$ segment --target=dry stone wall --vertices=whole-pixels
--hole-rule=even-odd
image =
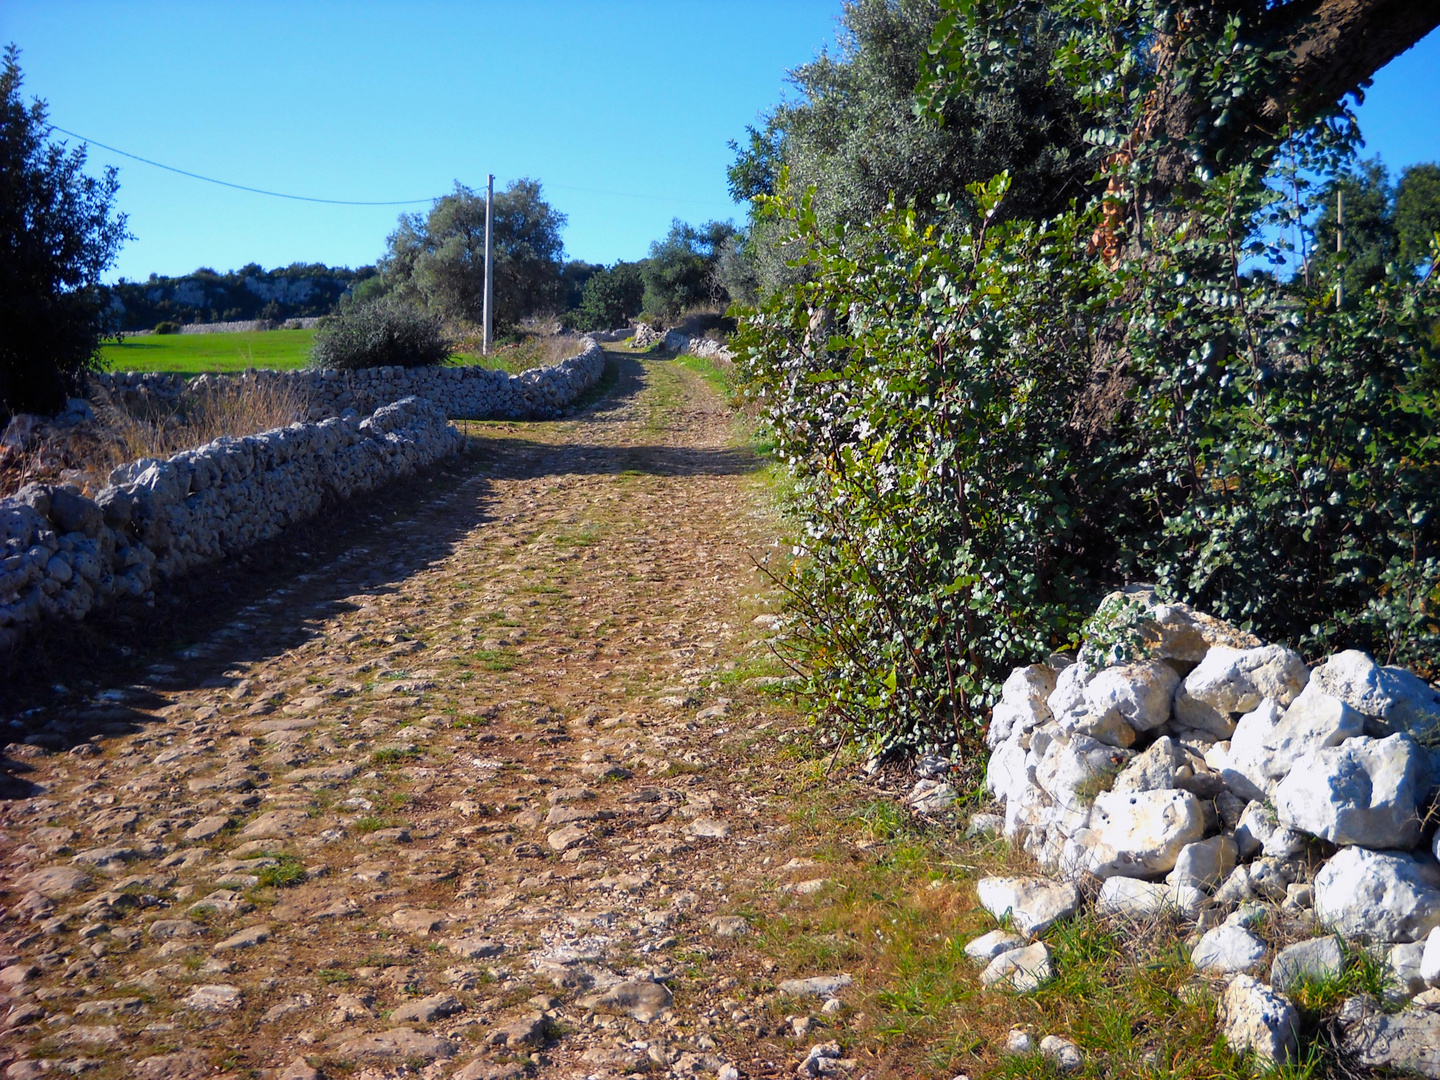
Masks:
[[[461,450],[465,438],[446,418],[537,418],[555,415],[600,380],[605,361],[597,344],[589,340],[580,356],[516,376],[476,368],[378,369],[368,372],[254,372],[231,379],[297,379],[314,392],[310,421],[256,434],[223,438],[165,459],[142,459],[113,470],[107,486],[92,500],[72,485],[32,484],[0,503],[0,650],[16,645],[30,628],[47,619],[80,619],[114,597],[144,597],[160,582],[279,534],[288,525],[315,516],[325,505],[363,495]],[[135,400],[179,396],[186,381],[171,375],[110,375],[104,381],[113,394]]]

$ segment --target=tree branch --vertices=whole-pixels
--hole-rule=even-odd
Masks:
[[[1358,91],[1379,69],[1419,41],[1440,24],[1440,0],[1302,0],[1270,9],[1282,42],[1287,43],[1294,57],[1288,82],[1262,106],[1261,117],[1277,124],[1296,111],[1307,113],[1326,107],[1347,93]]]

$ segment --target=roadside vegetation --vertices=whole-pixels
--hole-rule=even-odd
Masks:
[[[868,0],[848,6],[842,50],[794,76],[805,97],[779,108],[738,154],[731,185],[755,197],[746,245],[761,288],[737,335],[742,376],[797,476],[797,560],[776,576],[799,619],[788,659],[805,674],[817,717],[879,753],[955,747],[969,757],[1009,668],[1079,644],[1085,612],[1109,589],[1133,580],[1311,655],[1353,646],[1432,676],[1440,670],[1440,457],[1435,343],[1440,306],[1433,245],[1420,255],[1417,238],[1440,229],[1423,169],[1398,201],[1383,193],[1363,242],[1338,257],[1320,255],[1337,186],[1365,181],[1354,155],[1359,133],[1331,69],[1296,74],[1267,44],[1276,15],[1222,18],[1207,9],[1037,0],[1010,6],[1003,17],[958,0]],[[900,150],[859,159],[842,148],[871,142],[885,121]],[[1388,258],[1383,226],[1402,208],[1408,258]],[[950,146],[946,176],[903,147]],[[1173,52],[1160,69],[1138,57],[1161,38]],[[1280,129],[1259,118],[1267,108],[1290,116]],[[1146,104],[1173,98],[1184,120]],[[1176,18],[1187,27],[1182,41],[1165,38]],[[1345,283],[1362,258],[1365,277]]]

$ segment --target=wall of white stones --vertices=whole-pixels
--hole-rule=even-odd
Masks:
[[[461,450],[465,438],[446,418],[542,418],[555,415],[598,382],[604,370],[604,355],[592,339],[580,354],[557,365],[514,375],[477,368],[376,369],[358,372],[255,372],[240,376],[200,376],[201,380],[294,380],[311,395],[311,421],[256,434],[223,438],[162,460],[144,459],[114,469],[107,485],[92,501],[72,485],[32,484],[0,503],[0,649],[12,647],[36,624],[49,619],[80,619],[116,596],[144,597],[160,582],[278,535],[286,526],[317,515],[324,506],[366,494]],[[102,376],[106,389],[132,402],[179,396],[186,382],[175,375],[125,375]]]

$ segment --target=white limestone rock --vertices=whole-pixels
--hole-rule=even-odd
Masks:
[[[1176,790],[1146,792],[1104,792],[1097,796],[1091,814],[1091,826],[1084,840],[1090,848],[1090,871],[1100,877],[1154,877],[1172,870],[1183,848],[1204,838],[1205,822],[1200,802],[1192,793]]]
[[[1315,876],[1315,915],[1322,925],[1330,926],[1349,939],[1399,943],[1419,940],[1440,924],[1440,868],[1432,860],[1402,852],[1378,852],[1359,847],[1343,847]]]
[[[1024,935],[1033,936],[1041,934],[1056,922],[1074,915],[1079,905],[1079,891],[1073,883],[1052,881],[1041,878],[984,878],[977,884],[977,895],[982,907],[999,921],[1009,915],[1013,925]]]
[[[1426,939],[1418,970],[1419,975],[1431,986],[1440,987],[1440,925],[1431,930]]]
[[[1007,951],[1024,947],[1026,943],[1025,939],[1017,935],[997,929],[972,940],[965,945],[964,952],[970,959],[987,964],[997,956]]]
[[[1198,971],[1213,974],[1232,974],[1253,972],[1260,967],[1267,949],[1267,944],[1242,926],[1223,924],[1205,933],[1191,954],[1192,965]]]
[[[1111,877],[1104,881],[1094,903],[1096,913],[1131,919],[1147,919],[1160,915],[1170,914],[1189,919],[1195,918],[1207,898],[1202,891],[1191,886],[1148,881],[1127,877]]]
[[[1034,991],[1052,976],[1049,948],[1042,942],[1037,942],[1022,949],[1009,950],[997,956],[980,975],[981,986],[988,987],[999,985],[1007,986],[1018,993]]]
[[[1251,1049],[1261,1060],[1283,1064],[1294,1059],[1298,1048],[1299,1016],[1293,1004],[1285,995],[1247,975],[1240,974],[1232,980],[1222,996],[1219,1004],[1218,1019],[1221,1032],[1232,1049],[1241,1052]]]
[[[1129,726],[1137,731],[1149,731],[1169,721],[1175,688],[1179,683],[1179,676],[1173,667],[1159,660],[1148,660],[1106,668],[1084,685],[1084,702],[1089,713],[1099,718],[1113,712]]]
[[[1027,749],[1021,744],[1020,736],[1016,735],[1006,740],[994,749],[987,764],[985,783],[988,792],[998,800],[1008,800],[1018,797],[1027,785],[1034,783],[1033,773],[1027,763]]]
[[[1263,800],[1272,797],[1275,785],[1287,775],[1299,758],[1317,750],[1337,746],[1344,740],[1365,734],[1365,717],[1341,700],[1325,692],[1313,678],[1283,713],[1275,700],[1266,701],[1241,719],[1232,738],[1224,777],[1230,788],[1246,798]]]
[[[1111,790],[1118,792],[1134,792],[1173,789],[1177,787],[1177,771],[1187,764],[1187,757],[1177,742],[1169,736],[1161,736],[1145,750],[1132,759],[1116,777]]]
[[[1220,645],[1243,649],[1262,645],[1258,638],[1214,617],[1196,610],[1182,603],[1172,603],[1161,600],[1151,585],[1135,584],[1106,597],[1100,606],[1102,610],[1112,608],[1118,603],[1128,602],[1139,607],[1146,615],[1138,628],[1144,646],[1156,659],[1171,659],[1186,663],[1200,663],[1211,647]]]
[[[1082,735],[1069,735],[1062,733],[1046,743],[1043,752],[1037,754],[1032,741],[1032,750],[1036,763],[1034,767],[1035,782],[1061,804],[1084,803],[1088,805],[1096,793],[1110,787],[1114,777],[1128,762],[1132,756],[1129,751],[1108,745]]]
[[[1082,661],[1065,667],[1057,676],[1054,689],[1047,698],[1046,704],[1052,716],[1058,721],[1062,716],[1084,710],[1084,686],[1097,672]]]
[[[1440,746],[1440,693],[1411,673],[1401,668],[1379,666],[1366,654],[1357,650],[1348,650],[1333,655],[1315,671],[1313,678],[1321,690],[1341,700],[1368,718],[1367,729],[1370,734],[1382,737],[1403,731],[1424,746]]]
[[[1357,845],[1374,849],[1409,849],[1419,842],[1421,821],[1417,810],[1429,764],[1409,736],[1397,734],[1381,739],[1362,737],[1349,739],[1337,747],[1321,749],[1299,759],[1275,792],[1276,813],[1281,824],[1325,839],[1339,845]]]
[[[1174,866],[1165,879],[1171,885],[1184,885],[1203,890],[1214,890],[1230,875],[1237,864],[1238,850],[1236,842],[1231,836],[1221,834],[1187,845],[1181,849]]]
[[[1420,941],[1398,944],[1392,947],[1386,955],[1386,961],[1393,978],[1395,992],[1408,998],[1412,998],[1426,990],[1429,985],[1421,973],[1421,964],[1428,938]]]
[[[1056,672],[1046,665],[1036,664],[1014,669],[1003,685],[1001,699],[993,709],[989,728],[986,735],[987,744],[992,750],[1014,735],[1023,734],[1053,718],[1045,699],[1055,690]]]
[[[1187,676],[1174,695],[1174,710],[1177,723],[1212,733],[1221,738],[1229,737],[1235,728],[1234,715],[1253,711],[1266,698],[1287,705],[1298,696],[1308,680],[1309,673],[1299,655],[1281,645],[1267,645],[1249,649],[1238,649],[1222,646],[1210,649],[1200,664]]]

